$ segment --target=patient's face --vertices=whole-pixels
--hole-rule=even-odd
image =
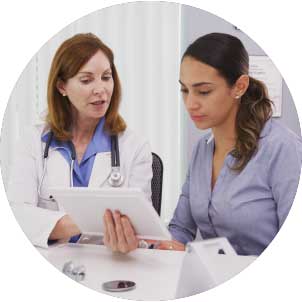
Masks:
[[[221,127],[235,117],[238,110],[239,103],[234,100],[233,93],[233,89],[219,73],[216,69],[193,58],[189,57],[185,57],[181,63],[180,76],[181,89],[185,106],[190,116],[197,128],[202,129]]]

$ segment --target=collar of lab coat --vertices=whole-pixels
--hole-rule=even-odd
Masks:
[[[86,149],[85,155],[85,159],[95,154],[95,158],[89,181],[89,187],[98,187],[104,185],[108,178],[110,174],[111,170],[111,151],[110,153],[111,146],[110,135],[104,134],[103,129],[104,123],[104,119],[101,119],[96,129],[93,137],[89,145],[91,147]],[[49,127],[45,126],[42,132],[42,141],[46,142],[50,131]],[[58,142],[54,139],[50,147],[57,147],[58,145],[62,145],[62,143]],[[120,135],[119,138],[124,135]]]

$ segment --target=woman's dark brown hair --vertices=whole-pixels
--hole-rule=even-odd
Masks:
[[[236,117],[236,134],[237,138],[235,148],[232,153],[237,160],[232,169],[236,171],[241,171],[245,166],[256,151],[257,151],[259,138],[265,123],[272,115],[272,103],[268,96],[266,87],[263,83],[249,76],[249,85],[247,90],[241,98],[241,102]],[[247,75],[249,70],[249,56],[241,41],[237,38],[231,35],[222,33],[211,33],[199,38],[188,47],[183,56],[183,58],[188,56],[215,68],[226,81],[231,88],[241,75]]]
[[[63,42],[56,52],[51,67],[48,80],[47,96],[48,108],[48,112],[46,120],[51,129],[54,133],[55,137],[60,140],[71,140],[71,129],[72,123],[71,104],[67,97],[62,96],[56,87],[59,80],[65,82],[76,75],[83,65],[87,63],[92,56],[99,50],[103,52],[110,62],[114,84],[113,93],[111,99],[110,105],[106,113],[105,118],[104,130],[111,134],[118,134],[126,129],[126,124],[118,112],[121,98],[121,87],[116,68],[114,64],[114,55],[110,48],[105,45],[98,37],[90,33],[78,34]]]

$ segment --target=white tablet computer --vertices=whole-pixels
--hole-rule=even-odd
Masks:
[[[58,204],[60,209],[64,210],[73,220],[84,234],[98,235],[103,233],[103,216],[106,209],[114,210],[118,210],[123,214],[129,217],[134,228],[138,238],[161,240],[171,240],[171,235],[153,207],[151,202],[147,200],[144,193],[141,190],[133,188],[108,188],[110,189],[73,187],[74,188],[50,188],[49,191]]]

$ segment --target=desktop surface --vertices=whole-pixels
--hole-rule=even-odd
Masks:
[[[138,249],[126,255],[112,252],[104,246],[69,244],[64,244],[46,249],[39,249],[40,253],[51,263],[62,272],[63,265],[68,261],[72,261],[78,265],[84,265],[86,269],[86,275],[84,280],[79,283],[92,289],[105,294],[128,299],[141,300],[166,300],[175,298],[176,288],[183,258],[185,252],[142,249]],[[102,283],[115,280],[127,280],[136,282],[136,288],[132,290],[124,292],[105,292],[102,287]]]

